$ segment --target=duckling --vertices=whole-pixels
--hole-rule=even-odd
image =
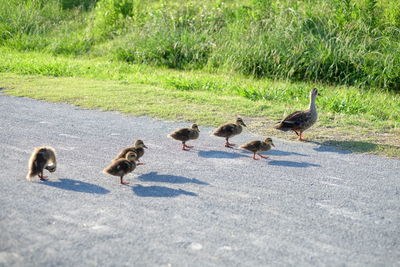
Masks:
[[[179,141],[182,141],[182,150],[188,150],[191,148],[193,148],[193,146],[190,146],[186,145],[186,142],[190,140],[194,140],[198,138],[199,137],[199,133],[200,131],[197,124],[192,124],[191,128],[182,128],[175,131],[167,135],[167,137],[172,138]]]
[[[217,128],[211,135],[214,136],[221,137],[225,137],[226,140],[225,147],[229,147],[235,146],[235,144],[229,143],[229,138],[230,138],[241,133],[242,131],[242,126],[248,127],[246,125],[241,118],[237,118],[235,123],[231,123],[225,124]]]
[[[44,147],[36,147],[30,157],[28,167],[29,171],[26,177],[27,180],[31,181],[32,177],[38,175],[39,179],[43,181],[48,181],[47,176],[43,176],[43,170],[45,169],[52,173],[56,171],[56,165],[57,167],[56,158],[56,154],[54,148],[48,147],[42,146]]]
[[[257,154],[262,158],[269,158],[268,156],[264,156],[259,153],[259,152],[263,152],[267,151],[271,149],[271,146],[275,147],[271,138],[266,138],[265,141],[256,140],[254,141],[249,142],[245,144],[238,148],[249,150],[248,151],[255,153],[253,155],[253,159],[256,160],[258,160],[258,158],[256,158],[256,154]]]
[[[123,177],[128,174],[132,172],[136,167],[137,153],[130,151],[129,150],[126,154],[125,158],[122,158],[114,160],[110,165],[103,170],[103,173],[115,176],[119,176],[120,178],[120,183],[123,184],[129,184],[129,182],[127,182],[123,181]]]
[[[122,159],[126,158],[126,154],[131,151],[131,152],[135,152],[137,155],[137,159],[136,161],[140,162],[140,160],[139,160],[144,154],[144,148],[148,149],[147,148],[147,147],[142,140],[138,139],[133,146],[125,148],[121,151],[120,152],[114,160]],[[144,165],[144,163],[137,163],[137,165]]]
[[[310,100],[309,109],[302,111],[297,111],[289,115],[282,120],[279,124],[274,127],[277,129],[283,131],[287,131],[292,130],[298,136],[298,140],[303,141],[302,133],[313,125],[317,121],[318,117],[316,106],[316,98],[319,94],[317,88],[313,88],[310,93]]]

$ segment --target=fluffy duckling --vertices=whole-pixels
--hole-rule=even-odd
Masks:
[[[200,131],[197,124],[192,124],[191,128],[182,128],[175,131],[167,135],[167,137],[172,138],[174,139],[182,142],[182,150],[188,150],[191,148],[193,148],[193,146],[190,146],[186,145],[186,142],[190,140],[194,140],[198,138],[199,137],[199,133]]]
[[[42,146],[44,147],[39,147],[35,148],[29,160],[29,166],[28,164],[29,171],[26,177],[26,179],[30,181],[33,177],[37,175],[40,179],[40,180],[44,181],[48,180],[47,176],[43,176],[43,170],[45,169],[52,173],[56,171],[56,165],[57,167],[56,158],[56,154],[54,148],[50,147],[48,147]]]
[[[125,158],[122,158],[114,160],[110,165],[103,170],[103,173],[115,176],[119,176],[120,178],[120,183],[123,184],[129,184],[129,182],[127,182],[123,181],[123,177],[128,174],[132,172],[136,167],[137,153],[130,151],[129,150],[126,154]]]
[[[283,131],[287,131],[292,130],[298,136],[298,140],[303,141],[302,133],[313,125],[317,121],[318,117],[316,106],[316,98],[319,94],[317,88],[313,88],[310,93],[310,100],[309,109],[302,111],[297,111],[292,113],[283,119],[279,124],[274,127],[277,129]]]
[[[144,148],[148,149],[147,148],[147,147],[142,140],[141,141],[140,139],[135,142],[134,146],[129,147],[125,148],[121,151],[120,152],[114,160],[122,159],[126,158],[127,153],[130,152],[135,152],[137,155],[137,161],[139,162],[141,157],[144,155]],[[137,165],[144,165],[144,163],[137,163]]]
[[[269,158],[268,156],[264,156],[259,153],[259,152],[263,152],[267,151],[271,149],[271,145],[275,147],[271,138],[266,138],[265,141],[256,140],[254,141],[249,142],[245,144],[240,147],[241,149],[245,149],[249,151],[254,153],[253,155],[253,159],[256,160],[258,160],[258,158],[256,158],[256,154],[257,154],[262,158]]]
[[[242,131],[242,126],[243,126],[247,127],[241,118],[237,118],[235,123],[231,123],[225,124],[219,127],[211,134],[212,136],[223,137],[226,139],[225,147],[230,147],[235,146],[235,144],[229,143],[229,138],[230,138],[241,133]]]

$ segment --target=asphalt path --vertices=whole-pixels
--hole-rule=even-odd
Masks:
[[[200,126],[200,138],[190,143],[196,147],[189,152],[181,151],[179,143],[165,136],[179,127],[188,127],[191,123],[177,123],[95,110],[87,110],[65,104],[58,104],[24,98],[12,97],[0,94],[0,190],[0,266],[400,266],[400,161],[372,155],[355,154],[309,143],[291,142],[272,137],[277,148],[266,153],[271,159],[254,161],[251,154],[237,149],[224,148],[224,139],[210,136],[212,128]],[[120,149],[133,143],[137,139],[142,139],[149,148],[142,159],[145,164],[125,178],[131,183],[126,186],[118,184],[118,178],[100,173]],[[54,174],[45,173],[51,179],[47,182],[25,180],[29,156],[35,146],[52,145],[58,153],[58,169]],[[246,131],[231,140],[239,145],[255,139],[265,139]]]

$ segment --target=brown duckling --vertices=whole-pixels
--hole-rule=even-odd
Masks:
[[[125,159],[128,152],[135,152],[137,155],[137,161],[139,162],[141,157],[144,155],[144,148],[148,149],[147,148],[147,147],[142,140],[138,139],[135,143],[134,146],[128,147],[123,149],[114,160],[123,159]],[[144,163],[137,163],[137,165],[144,165]]]
[[[310,93],[310,100],[309,109],[301,111],[297,111],[292,113],[284,118],[279,124],[274,127],[277,129],[283,131],[287,131],[292,130],[298,136],[298,140],[303,141],[302,133],[313,125],[317,121],[318,117],[316,106],[316,98],[319,94],[317,88],[313,88]]]
[[[132,172],[136,167],[137,154],[135,152],[129,151],[126,154],[125,158],[122,158],[114,160],[110,165],[103,170],[103,173],[115,176],[119,176],[120,178],[120,183],[123,184],[129,184],[129,182],[127,182],[123,181],[123,177],[128,174]]]
[[[258,160],[258,158],[256,158],[256,154],[257,154],[262,158],[269,158],[268,156],[264,156],[259,153],[259,152],[263,152],[267,151],[271,149],[271,145],[275,147],[271,138],[266,138],[265,141],[256,140],[254,141],[249,142],[245,144],[240,147],[241,149],[245,149],[249,151],[254,153],[253,155],[253,159],[256,160]]]
[[[28,164],[29,171],[26,177],[26,179],[30,181],[34,176],[38,175],[39,179],[43,181],[48,180],[47,176],[43,176],[43,170],[45,169],[52,173],[56,171],[57,162],[56,161],[56,154],[54,148],[50,147],[48,147],[42,146],[44,147],[39,147],[35,148],[29,160],[29,166]]]
[[[197,124],[192,124],[191,128],[182,128],[175,131],[167,135],[167,137],[172,138],[174,139],[182,142],[182,150],[188,150],[191,148],[193,148],[193,146],[190,146],[186,145],[186,142],[190,140],[194,140],[198,138],[199,137],[199,133],[200,131]]]
[[[230,138],[241,133],[242,131],[242,126],[243,126],[247,127],[241,118],[237,118],[235,123],[231,123],[225,124],[219,127],[211,134],[212,136],[223,137],[226,139],[225,147],[231,147],[236,145],[228,142],[229,138]]]

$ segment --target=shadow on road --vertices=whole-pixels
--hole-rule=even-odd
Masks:
[[[110,192],[110,191],[100,186],[76,180],[64,178],[60,178],[59,181],[44,181],[39,184],[41,184],[58,188],[66,190],[80,192],[84,193],[99,194],[106,194]]]
[[[160,186],[150,186],[134,185],[132,188],[134,194],[141,197],[170,197],[170,198],[179,196],[180,195],[199,196],[195,193],[191,192],[180,189],[176,189]]]
[[[154,182],[158,182],[171,183],[180,184],[191,183],[203,185],[208,185],[208,183],[199,180],[194,178],[189,178],[181,176],[163,174],[159,174],[156,172],[151,172],[149,173],[140,175],[137,179],[141,181]]]
[[[261,152],[262,155],[269,156],[291,156],[289,155],[296,156],[307,156],[309,155],[293,152],[277,150],[273,149],[266,152]],[[252,157],[253,153],[246,150],[243,150],[242,154],[246,155],[247,156]]]
[[[315,164],[304,162],[286,161],[282,160],[273,160],[268,162],[268,165],[280,166],[291,167],[299,168],[314,167],[321,167],[321,165],[317,164]]]
[[[233,152],[229,152],[217,150],[210,150],[206,151],[202,150],[203,151],[199,151],[198,154],[200,157],[207,158],[234,158],[245,157],[245,155],[239,153]]]
[[[310,156],[305,154],[293,152],[288,151],[284,151],[275,149],[273,149],[265,153],[269,154],[267,155],[276,156]]]
[[[349,154],[354,152],[357,153],[364,153],[378,151],[383,148],[388,149],[386,150],[400,151],[400,146],[381,144],[377,144],[368,142],[356,141],[345,141],[330,140],[322,142],[314,142],[308,141],[310,142],[319,145],[319,147],[313,149],[316,151],[321,152],[333,152],[341,154]]]

